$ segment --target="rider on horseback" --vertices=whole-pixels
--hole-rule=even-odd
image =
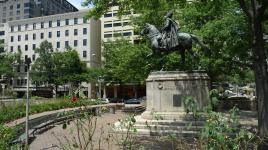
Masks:
[[[164,20],[165,18],[164,26],[161,31],[162,31],[161,47],[162,47],[167,50],[170,50],[178,46],[180,41],[179,40],[179,34],[178,36],[179,30],[179,25],[173,20],[172,19],[173,13],[174,12],[170,11],[165,15]]]

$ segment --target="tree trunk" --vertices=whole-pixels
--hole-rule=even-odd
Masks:
[[[251,26],[252,31],[253,35],[253,41],[252,45],[254,58],[254,68],[255,78],[256,88],[256,92],[258,103],[258,127],[261,139],[262,138],[267,138],[268,136],[268,80],[267,67],[266,58],[263,39],[263,34],[262,23],[261,19],[255,16],[256,17],[252,19]],[[258,149],[265,150],[263,149],[267,150],[268,149],[268,145],[262,144],[261,144]]]

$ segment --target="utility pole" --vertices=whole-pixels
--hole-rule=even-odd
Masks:
[[[26,58],[25,60],[25,64],[27,68],[27,83],[26,98],[26,114],[25,129],[26,139],[25,144],[27,150],[29,147],[29,131],[28,133],[29,129],[29,76],[30,68],[31,60],[30,58]]]

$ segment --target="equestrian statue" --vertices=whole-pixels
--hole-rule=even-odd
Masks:
[[[147,56],[150,57],[153,55],[155,55],[163,53],[167,53],[176,51],[180,52],[181,56],[181,62],[183,66],[185,62],[185,51],[187,50],[190,54],[191,56],[195,57],[195,55],[192,49],[192,41],[195,41],[201,48],[204,52],[208,54],[210,52],[209,48],[204,45],[202,41],[197,38],[198,37],[192,34],[186,33],[184,33],[179,31],[179,24],[177,23],[172,19],[173,13],[174,12],[170,11],[165,15],[164,20],[164,25],[160,32],[155,26],[148,23],[146,23],[144,29],[141,31],[141,35],[143,35],[147,36],[150,41],[152,53]]]

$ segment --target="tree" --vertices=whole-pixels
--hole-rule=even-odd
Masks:
[[[74,87],[78,87],[80,83],[87,80],[87,70],[86,63],[82,62],[80,59],[78,54],[76,50],[70,49],[68,49],[64,52],[57,52],[53,54],[54,72],[54,82],[60,85],[69,84],[70,84],[71,87],[76,86]]]
[[[266,58],[267,60],[266,51],[264,47],[264,42],[263,38],[264,30],[263,31],[264,22],[267,18],[268,16],[265,12],[268,6],[268,1],[266,0],[251,0],[250,2],[243,0],[238,0],[239,3],[241,8],[244,12],[248,19],[248,23],[250,30],[250,31],[252,38],[251,40],[253,57],[254,57],[253,63],[255,76],[256,89],[258,102],[258,124],[259,132],[261,137],[266,138],[266,143],[268,140],[267,141],[268,134],[268,80],[267,63]],[[268,145],[263,144],[258,148],[263,149],[268,149]]]
[[[31,73],[31,78],[34,84],[38,86],[38,85],[42,85],[46,84],[48,86],[53,86],[54,82],[55,84],[54,71],[55,69],[52,67],[54,66],[53,62],[53,58],[52,54],[53,50],[52,44],[47,41],[45,41],[41,43],[39,48],[37,48],[34,50],[39,56],[36,60],[32,66]]]
[[[139,45],[135,45],[131,43],[127,40],[122,39],[114,42],[109,42],[104,44],[104,51],[103,55],[105,59],[104,65],[105,75],[106,79],[112,81],[117,81],[125,83],[134,83],[139,84],[144,82],[149,72],[149,67],[146,62],[146,59],[144,59],[148,53],[149,49],[145,46],[143,44]]]
[[[4,45],[4,41],[2,40],[0,40],[0,61],[1,59],[0,66],[0,79],[2,75],[4,75],[9,78],[14,77],[16,74],[13,69],[12,63],[13,65],[15,61],[16,62],[18,58],[18,54],[11,54],[5,51]]]
[[[39,56],[36,60],[34,64],[32,66],[31,75],[33,83],[38,86],[39,85],[44,85],[44,84],[55,89],[55,90],[57,94],[57,89],[58,85],[60,85],[69,84],[72,88],[73,86],[77,87],[81,82],[86,81],[86,76],[87,68],[85,63],[81,61],[78,54],[76,50],[70,49],[65,50],[67,51],[61,52],[53,52],[53,49],[52,44],[47,41],[43,41],[40,45],[41,46],[34,51],[39,54]]]

